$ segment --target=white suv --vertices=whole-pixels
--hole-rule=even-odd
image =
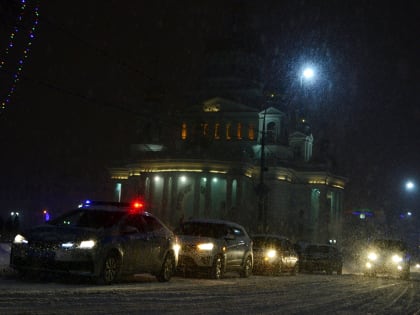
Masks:
[[[177,231],[176,231],[181,243],[181,249],[179,255],[179,268],[185,275],[202,271],[208,272],[209,276],[214,279],[221,279],[226,271],[238,271],[241,277],[250,277],[253,266],[253,260],[252,241],[244,227],[238,224],[229,221],[210,219],[192,219],[182,223]]]

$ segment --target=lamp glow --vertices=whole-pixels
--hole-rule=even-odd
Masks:
[[[304,69],[303,73],[303,77],[306,79],[312,79],[314,76],[314,70],[311,68],[307,68],[305,69]]]

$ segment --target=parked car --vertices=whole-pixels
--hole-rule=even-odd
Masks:
[[[144,210],[140,203],[131,204],[125,203],[86,202],[79,208],[70,211],[43,225],[35,227],[15,236],[11,249],[10,265],[20,273],[24,274],[31,271],[49,271],[90,276],[95,278],[100,283],[110,284],[114,282],[122,275],[148,272],[156,276],[157,280],[162,282],[169,281],[176,268],[178,257],[178,246],[175,235],[157,218],[150,213]]]
[[[232,271],[238,271],[241,277],[248,277],[251,275],[253,266],[253,256],[252,241],[244,227],[236,223],[224,220],[202,219],[191,219],[182,223],[177,231],[181,244],[179,256],[179,269],[185,274],[195,274],[205,271],[211,278],[218,279],[222,278],[225,272]]]
[[[282,236],[277,235],[259,234],[252,237],[253,242],[254,264],[253,273],[268,273],[278,275],[285,272],[289,272],[295,276],[298,269],[298,256],[295,250],[294,250],[292,242],[287,238]]]
[[[309,244],[303,249],[299,263],[299,270],[301,271],[314,272],[312,271],[325,272],[330,275],[335,271],[338,275],[342,275],[343,260],[343,256],[339,249],[332,245],[326,244]]]
[[[410,275],[410,256],[407,245],[402,240],[386,239],[376,239],[370,243],[364,256],[362,256],[362,264],[365,276],[375,276],[378,274],[398,275],[401,279],[409,279]]]

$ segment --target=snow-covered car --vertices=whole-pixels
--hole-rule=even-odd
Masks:
[[[253,273],[268,273],[278,275],[288,271],[293,275],[295,275],[298,269],[298,256],[290,240],[286,237],[277,235],[260,234],[252,236],[253,243],[254,265]]]
[[[368,276],[375,276],[379,274],[397,275],[403,279],[409,279],[410,275],[410,256],[407,245],[402,240],[388,239],[376,239],[369,243],[367,250],[362,257],[362,265],[364,274]]]
[[[211,278],[216,279],[222,278],[225,272],[232,271],[238,271],[241,277],[248,277],[251,275],[253,266],[253,258],[252,241],[244,227],[236,223],[224,220],[208,219],[192,219],[182,223],[177,231],[181,246],[179,254],[179,270],[186,274],[192,274],[204,271],[208,273]]]
[[[312,271],[325,272],[328,274],[332,274],[334,271],[338,275],[342,275],[343,260],[343,256],[339,249],[333,245],[327,244],[308,244],[303,250],[299,262],[299,270],[301,271],[314,272]]]
[[[145,210],[141,203],[132,203],[86,202],[83,205],[39,226],[34,227],[21,234],[16,235],[11,247],[10,266],[19,272],[23,274],[33,271],[49,271],[90,276],[96,279],[100,283],[110,284],[118,280],[119,276],[138,273],[151,273],[161,282],[169,281],[175,270],[178,258],[178,246],[175,235],[160,220]]]

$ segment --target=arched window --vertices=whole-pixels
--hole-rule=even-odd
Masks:
[[[229,140],[231,139],[231,123],[227,123],[226,126],[226,139]]]
[[[249,140],[254,140],[255,138],[255,126],[253,124],[249,124],[248,129],[248,136]]]
[[[242,139],[242,125],[241,123],[237,123],[237,139],[240,140]]]
[[[202,123],[202,134],[203,136],[207,136],[209,133],[209,124],[207,123]]]
[[[219,138],[220,140],[220,123],[215,123],[214,136],[214,138],[218,140]]]
[[[186,140],[187,136],[187,125],[186,123],[182,123],[181,130],[181,138],[182,140]]]
[[[267,124],[266,137],[266,143],[271,143],[271,144],[275,143],[276,139],[276,126],[275,122],[271,122]]]

